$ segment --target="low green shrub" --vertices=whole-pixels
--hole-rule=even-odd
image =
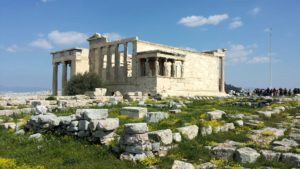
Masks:
[[[68,81],[65,89],[67,95],[72,95],[83,94],[87,91],[94,91],[96,87],[97,88],[102,87],[102,82],[99,75],[98,75],[94,73],[86,73],[82,74],[79,74],[72,76],[70,80]]]
[[[45,99],[46,100],[56,100],[58,99],[54,96],[50,96]]]

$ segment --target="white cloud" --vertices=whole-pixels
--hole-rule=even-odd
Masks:
[[[254,57],[249,60],[248,59],[248,63],[254,64],[261,63],[265,63],[269,62],[269,57],[261,56],[256,56],[258,57]]]
[[[240,44],[230,44],[226,57],[225,57],[227,62],[235,64],[239,63],[252,64],[260,64],[269,62],[269,57],[263,56],[253,56],[255,52],[256,48],[258,48],[257,44],[247,45],[247,46]],[[274,61],[275,62],[279,61],[275,58]]]
[[[104,33],[103,35],[107,37],[109,37],[107,38],[111,41],[119,40],[123,38],[122,37],[119,33],[114,32],[110,32],[112,33]]]
[[[45,39],[38,39],[30,43],[30,47],[31,46],[44,49],[51,49],[52,47],[51,43],[49,42]]]
[[[236,63],[242,63],[247,61],[249,56],[253,53],[253,52],[252,48],[244,46],[245,45],[239,44],[231,44],[228,50],[226,58],[229,62]]]
[[[85,42],[88,37],[86,34],[79,32],[69,31],[71,32],[61,32],[57,30],[50,32],[48,35],[49,40],[56,44],[61,45],[72,45],[81,44]]]
[[[221,14],[217,15],[212,15],[207,17],[201,16],[190,16],[184,17],[179,20],[178,24],[181,24],[188,27],[194,27],[206,25],[216,25],[225,20],[229,17],[228,14]]]
[[[243,22],[242,22],[240,17],[236,17],[234,18],[233,18],[231,23],[229,25],[229,29],[234,29],[242,26],[243,24]]]
[[[254,7],[256,8],[251,9],[249,13],[254,16],[260,13],[261,9],[258,7]]]
[[[12,45],[6,48],[6,51],[9,52],[13,53],[18,52],[16,51],[20,48],[15,44]]]

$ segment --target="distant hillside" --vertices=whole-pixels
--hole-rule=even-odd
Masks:
[[[0,93],[9,92],[30,92],[45,91],[49,90],[49,88],[35,87],[27,87],[11,86],[4,86],[0,85]]]
[[[233,85],[229,84],[226,84],[225,82],[225,90],[227,94],[230,90],[232,90],[236,92],[239,92],[243,89],[241,87],[237,87]]]

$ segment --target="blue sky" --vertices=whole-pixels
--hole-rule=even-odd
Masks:
[[[269,86],[268,69],[268,28],[272,27],[273,87],[300,87],[300,61],[297,49],[300,45],[299,39],[300,29],[300,23],[298,18],[300,13],[300,1],[296,0],[281,1],[277,0],[253,0],[249,1],[231,0],[214,1],[208,0],[181,1],[177,0],[148,0],[113,1],[91,0],[0,0],[0,87],[10,86],[21,87],[51,88],[52,70],[50,51],[71,47],[87,47],[86,38],[96,32],[108,35],[112,39],[118,39],[124,37],[139,36],[140,39],[159,43],[201,51],[222,48],[228,49],[226,59],[225,70],[226,82],[235,85],[245,87],[265,87]]]

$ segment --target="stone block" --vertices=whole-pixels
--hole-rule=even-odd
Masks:
[[[256,162],[256,161],[260,156],[260,154],[255,150],[251,148],[247,147],[242,147],[244,148],[237,149],[236,154],[236,159],[238,162],[245,163],[252,163]]]
[[[80,120],[79,122],[78,129],[81,131],[88,130],[88,126],[90,122],[86,120]]]
[[[76,111],[76,115],[79,119],[80,117],[86,120],[97,120],[106,119],[108,116],[108,109],[77,109]]]
[[[177,160],[175,160],[172,166],[172,169],[194,169],[194,166],[190,163],[185,162]]]
[[[196,125],[190,125],[192,126],[181,127],[176,129],[183,135],[183,136],[190,140],[194,139],[198,134],[199,130],[199,127]]]
[[[211,155],[214,157],[212,158],[227,160],[233,160],[235,151],[236,151],[236,147],[233,146],[220,144],[220,145],[217,146],[212,148],[211,151]]]
[[[97,129],[106,131],[110,131],[115,129],[119,127],[119,119],[117,118],[106,118],[108,119],[100,120],[99,121],[99,122],[96,128]]]
[[[42,134],[38,133],[34,134],[33,134],[29,136],[29,139],[32,139],[40,141],[43,140]]]
[[[147,123],[128,123],[124,125],[124,132],[128,134],[141,134],[146,133],[148,132],[148,128]]]
[[[283,153],[282,156],[282,160],[287,163],[293,164],[299,166],[300,166],[300,154],[292,153]]]
[[[123,144],[128,145],[133,145],[137,144],[141,145],[146,144],[149,140],[148,133],[145,133],[141,134],[126,134],[122,135],[120,142]]]
[[[227,114],[223,111],[219,110],[214,110],[216,111],[207,112],[207,114],[210,120],[216,120],[221,119],[224,114]]]
[[[147,112],[147,108],[143,107],[123,107],[121,110],[121,114],[124,115],[126,115],[130,117],[139,118],[144,118],[144,117]]]
[[[177,143],[181,142],[182,140],[181,134],[178,132],[177,133],[173,133],[173,141]]]
[[[282,153],[272,151],[270,150],[262,150],[260,151],[264,159],[270,161],[274,161],[278,162],[280,158],[281,154]]]
[[[148,122],[153,123],[157,123],[161,120],[166,119],[169,117],[169,114],[164,112],[147,112],[145,115],[144,119],[148,124]]]
[[[163,144],[167,145],[172,143],[173,141],[173,135],[171,130],[169,129],[164,129],[166,130],[161,130],[150,132],[148,133],[150,140],[153,140],[155,142],[161,142]]]
[[[125,151],[131,153],[137,154],[144,153],[146,151],[150,151],[152,149],[152,145],[149,143],[147,144],[142,144],[144,145],[137,144],[126,146]]]

